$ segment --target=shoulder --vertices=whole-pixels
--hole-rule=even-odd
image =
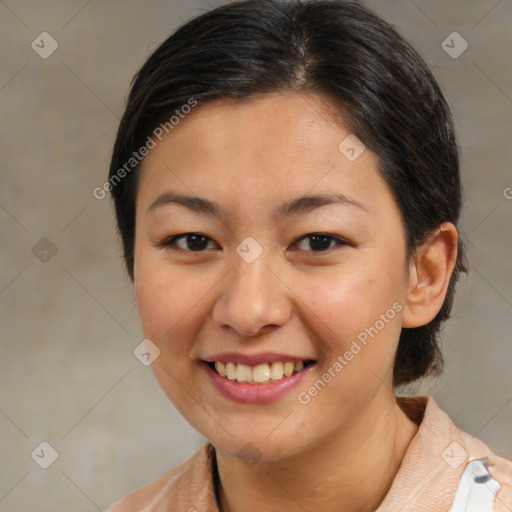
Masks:
[[[158,496],[168,483],[173,481],[179,473],[179,466],[155,480],[133,491],[120,499],[107,509],[107,512],[139,512],[146,509],[149,506],[156,496]]]
[[[404,412],[420,426],[409,447],[390,491],[378,512],[386,512],[400,510],[404,512],[414,512],[427,509],[431,512],[468,510],[482,512],[510,512],[512,501],[512,461],[496,454],[482,441],[458,428],[448,415],[438,406],[432,396],[400,397],[398,401]]]
[[[106,512],[148,512],[162,510],[164,505],[171,505],[177,509],[188,504],[188,507],[193,509],[192,502],[198,503],[212,493],[213,489],[211,465],[214,452],[212,445],[206,443],[203,447],[182,463],[151,482],[146,484],[123,497],[113,504]]]
[[[461,432],[462,446],[466,453],[462,454],[466,457],[463,476],[470,482],[469,488],[474,495],[479,487],[485,487],[485,492],[494,495],[490,497],[494,500],[494,511],[499,512],[511,511],[512,501],[512,460],[507,459],[496,454],[482,441],[472,436],[465,432]],[[459,486],[458,492],[463,493],[462,489],[464,485],[464,480],[462,477]]]
[[[512,461],[494,453],[488,445],[478,438],[458,428],[452,420],[437,404],[432,397],[427,397],[428,401],[427,410],[430,430],[440,428],[449,434],[446,438],[450,443],[442,453],[443,456],[447,463],[455,464],[459,463],[467,463],[474,460],[484,460],[485,464],[493,475],[500,478],[506,486],[512,486]]]

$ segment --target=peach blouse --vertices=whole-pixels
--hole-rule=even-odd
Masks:
[[[460,430],[439,407],[431,396],[415,397],[398,397],[398,403],[408,416],[420,426],[410,444],[388,493],[376,512],[512,512],[512,461],[495,455],[483,442]],[[134,491],[115,503],[107,512],[219,512],[215,491],[216,468],[214,447],[207,443],[188,459],[156,480]]]

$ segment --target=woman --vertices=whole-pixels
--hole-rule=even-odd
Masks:
[[[460,431],[430,397],[396,397],[394,388],[442,370],[437,334],[451,310],[457,278],[465,269],[464,247],[457,230],[462,200],[458,150],[450,111],[435,79],[420,57],[389,24],[356,3],[343,1],[281,2],[268,0],[231,3],[199,16],[180,28],[153,53],[136,76],[115,143],[107,189],[112,191],[127,270],[133,282],[149,362],[161,387],[186,420],[209,442],[183,464],[117,502],[110,511],[296,511],[512,511],[512,462],[493,454],[485,444]]]

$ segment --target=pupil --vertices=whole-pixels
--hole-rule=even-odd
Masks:
[[[330,244],[330,240],[328,236],[322,235],[312,235],[310,241],[311,248],[315,251],[328,249]]]
[[[189,235],[188,239],[187,244],[188,249],[194,251],[200,251],[204,249],[207,245],[207,241],[204,236],[200,235]]]

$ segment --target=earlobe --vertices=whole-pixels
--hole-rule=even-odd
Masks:
[[[456,228],[452,223],[446,222],[438,226],[423,245],[417,248],[416,254],[411,257],[408,288],[406,294],[402,322],[402,326],[408,328],[417,327],[428,324],[437,315],[443,304],[453,270],[455,266],[457,257],[458,234]]]

